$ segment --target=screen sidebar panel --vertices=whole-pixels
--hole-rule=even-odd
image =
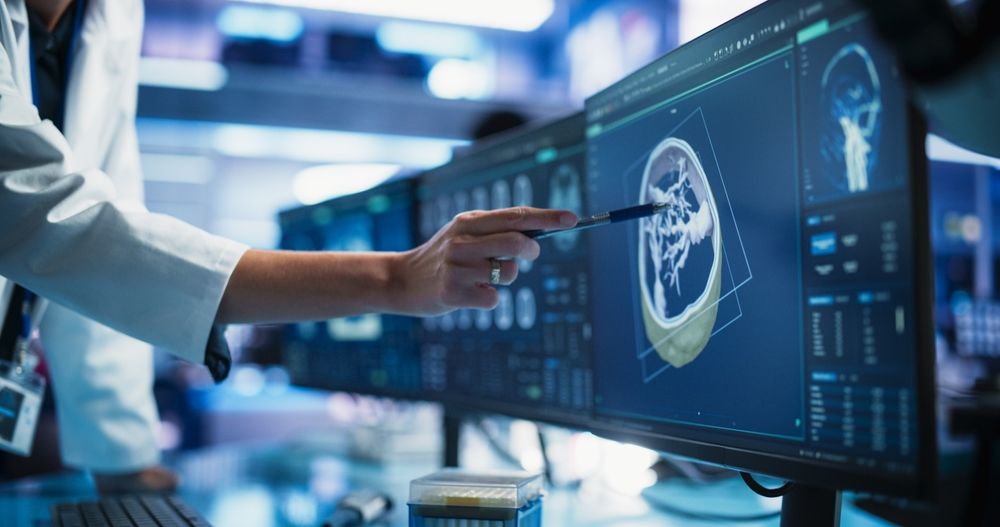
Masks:
[[[424,399],[418,348],[414,342],[416,318],[394,315],[368,314],[320,321],[309,321],[288,325],[285,330],[284,361],[295,384],[323,389],[410,399]],[[412,248],[414,235],[413,181],[408,180],[390,183],[369,191],[281,213],[282,237],[281,247],[288,250],[359,251],[403,251]]]
[[[878,43],[864,14],[841,2],[811,3],[788,0],[767,3],[650,65],[587,101],[588,195],[592,209],[605,210],[654,201],[671,203],[668,213],[632,224],[594,230],[590,235],[596,419],[605,427],[630,429],[655,444],[690,445],[695,456],[744,467],[769,457],[762,466],[827,484],[914,494],[918,472],[926,474],[934,438],[927,439],[931,408],[917,390],[932,390],[927,371],[927,303],[924,283],[926,179],[921,137],[892,55]]]
[[[420,341],[425,383],[442,400],[456,407],[497,412],[517,417],[567,424],[582,424],[589,415],[592,398],[592,376],[590,368],[590,325],[586,315],[590,287],[586,264],[588,249],[585,235],[570,233],[540,240],[541,256],[533,262],[519,261],[519,278],[509,287],[498,287],[500,302],[495,310],[463,309],[421,321]],[[417,192],[421,240],[427,240],[459,213],[470,210],[490,210],[516,206],[568,209],[582,215],[586,208],[585,195],[583,117],[578,115],[526,131],[519,130],[474,148],[448,164],[424,174]]]

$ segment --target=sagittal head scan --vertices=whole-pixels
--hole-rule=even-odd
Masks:
[[[675,367],[681,367],[695,359],[708,343],[715,322],[721,285],[721,237],[716,202],[699,158],[687,142],[670,136],[660,143],[649,156],[643,176],[640,191],[640,203],[661,202],[669,204],[669,208],[661,214],[640,220],[638,254],[643,316],[647,336],[661,358]]]
[[[821,141],[822,155],[830,162],[843,168],[843,180],[837,185],[851,193],[866,191],[869,186],[869,175],[876,164],[881,121],[882,101],[880,80],[872,58],[867,50],[857,43],[849,43],[839,50],[825,67],[821,82],[824,106],[829,110],[829,120]]]
[[[550,181],[550,195],[549,208],[570,210],[578,215],[582,214],[582,192],[580,175],[574,167],[568,164],[562,164],[555,172]],[[576,245],[580,232],[568,232],[552,238],[553,243],[557,249],[564,252],[572,250]]]

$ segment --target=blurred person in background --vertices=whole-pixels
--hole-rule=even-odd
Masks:
[[[519,128],[527,124],[529,120],[522,114],[512,110],[498,110],[486,114],[474,124],[471,130],[471,136],[475,141],[479,141],[495,135]]]
[[[1,0],[0,5],[0,272],[1,356],[10,357],[23,312],[42,319],[39,331],[47,353],[56,395],[65,463],[94,471],[101,492],[168,490],[177,484],[175,475],[158,466],[157,417],[151,390],[151,343],[192,362],[205,364],[217,383],[227,376],[231,361],[220,324],[322,319],[371,312],[432,316],[461,307],[492,308],[497,304],[495,285],[512,283],[518,273],[514,258],[535,259],[540,246],[518,231],[570,227],[577,221],[571,212],[523,208],[461,214],[424,245],[404,253],[298,253],[254,250],[144,209],[135,116],[143,8],[140,0]],[[31,290],[45,300],[32,301]]]

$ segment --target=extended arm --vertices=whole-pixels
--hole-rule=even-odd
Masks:
[[[327,318],[373,312],[419,315],[431,315],[462,307],[493,308],[497,302],[496,290],[486,284],[490,273],[489,258],[502,258],[501,283],[508,284],[516,278],[517,268],[513,258],[532,260],[539,254],[539,244],[517,231],[536,229],[562,228],[575,224],[576,218],[571,212],[524,208],[486,212],[471,212],[459,215],[423,246],[404,253],[342,253],[324,252],[248,251],[236,267],[222,300],[217,317],[218,323],[285,321]]]

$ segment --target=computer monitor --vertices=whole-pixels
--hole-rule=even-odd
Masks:
[[[880,43],[864,11],[845,1],[772,0],[672,52],[587,100],[588,198],[591,210],[609,210],[647,202],[668,202],[667,212],[641,221],[595,229],[588,233],[595,408],[593,426],[607,434],[712,462],[798,481],[810,486],[914,496],[927,495],[935,465],[932,322],[924,124],[908,105],[907,89],[891,51]]]
[[[577,233],[541,241],[541,256],[534,262],[519,261],[519,276],[511,287],[499,287],[499,305],[494,311],[467,309],[421,320],[420,342],[426,386],[452,408],[500,412],[514,416],[560,423],[588,417],[592,398],[589,353],[590,326],[586,310],[590,286],[586,260],[589,250],[586,237]],[[577,115],[528,130],[519,130],[459,155],[452,162],[423,174],[417,191],[420,239],[427,240],[457,214],[469,210],[488,210],[520,205],[566,209],[581,213],[585,208],[583,115]]]
[[[946,357],[955,356],[980,362],[983,376],[1000,373],[1000,244],[1000,160],[970,154],[963,160],[959,155],[933,160],[930,166],[931,210],[930,216],[936,291],[935,319]],[[943,141],[935,136],[929,144],[941,145]]]
[[[416,320],[405,316],[369,314],[365,315],[288,325],[285,331],[283,359],[295,384],[323,389],[407,398],[420,398],[423,387],[419,354],[414,341]],[[295,250],[358,251],[401,251],[413,248],[413,185],[410,179],[387,184],[365,192],[283,212],[279,216],[282,231],[281,248]]]

